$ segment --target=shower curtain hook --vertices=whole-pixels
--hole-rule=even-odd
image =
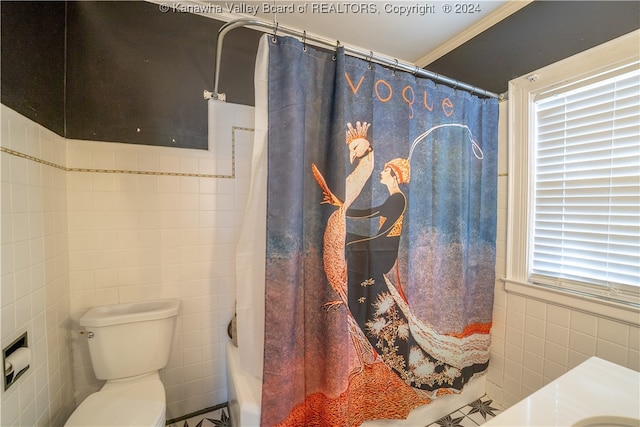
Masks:
[[[337,40],[336,45],[336,51],[333,56],[332,59],[334,62],[337,58],[337,50],[338,50],[340,46],[340,42],[341,41]]]
[[[368,62],[368,69],[370,70],[372,69],[372,65],[373,51],[370,51],[370,54],[367,60]]]
[[[419,73],[420,68],[416,65],[414,69],[413,75],[417,77],[418,75],[418,71]]]
[[[272,37],[272,42],[275,43],[276,43],[277,40],[276,35],[277,37],[277,32],[279,24],[276,20],[274,27],[274,31]]]
[[[305,52],[307,51],[306,40],[306,30],[303,30],[303,35],[302,39],[303,47],[303,51]]]
[[[398,66],[398,61],[399,60],[395,59],[395,62],[392,75],[394,76],[396,75],[396,71]]]

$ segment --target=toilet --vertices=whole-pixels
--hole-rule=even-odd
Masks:
[[[80,318],[79,324],[86,332],[93,369],[97,378],[106,382],[100,390],[88,396],[72,414],[65,424],[66,427],[113,426],[164,426],[166,419],[166,401],[164,387],[160,379],[158,371],[167,365],[179,306],[177,298],[147,302],[98,306],[92,308]]]

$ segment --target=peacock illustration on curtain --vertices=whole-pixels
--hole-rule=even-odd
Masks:
[[[414,408],[445,394],[456,393],[488,367],[494,279],[497,163],[497,102],[376,65],[336,52],[317,51],[291,38],[279,38],[269,46],[269,141],[265,343],[262,413],[262,425],[303,426],[356,426],[368,419],[404,418]]]

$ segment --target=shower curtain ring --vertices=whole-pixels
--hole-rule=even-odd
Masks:
[[[392,75],[394,76],[396,75],[396,71],[398,66],[398,61],[399,60],[395,59],[395,62]]]
[[[417,77],[418,75],[418,73],[420,69],[418,66],[415,66],[414,70],[413,75]]]
[[[306,40],[306,30],[303,30],[303,35],[302,39],[303,47],[303,51],[305,52],[307,51]]]
[[[370,51],[370,54],[367,60],[368,62],[368,69],[370,70],[372,69],[372,65],[373,51]]]
[[[336,42],[336,51],[333,56],[332,59],[334,62],[337,58],[337,50],[338,50],[340,46],[340,42],[338,39]]]
[[[272,37],[272,42],[275,43],[276,43],[277,39],[277,32],[279,24],[278,22],[275,22],[274,31]]]

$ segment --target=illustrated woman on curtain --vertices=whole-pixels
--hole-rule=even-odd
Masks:
[[[388,273],[396,263],[402,229],[403,219],[407,204],[406,198],[398,185],[408,183],[410,178],[410,168],[409,163],[406,159],[396,158],[387,163],[381,173],[381,183],[386,186],[389,192],[389,196],[382,205],[366,209],[349,209],[346,213],[348,219],[364,219],[379,218],[379,230],[374,236],[362,236],[347,232],[346,239],[347,263],[349,296],[349,309],[364,331],[365,325],[364,319],[370,318],[371,305],[377,296],[387,287],[382,274]]]
[[[324,269],[330,285],[341,299],[326,303],[325,308],[335,308],[342,304],[349,307],[347,285],[347,262],[345,258],[346,228],[346,215],[351,205],[359,195],[371,175],[374,164],[374,153],[366,134],[371,124],[357,121],[355,129],[351,123],[347,123],[346,141],[349,151],[350,163],[355,165],[353,170],[347,177],[345,181],[345,198],[344,203],[330,190],[320,171],[312,163],[312,170],[314,177],[323,190],[323,203],[331,204],[339,208],[329,217],[324,235],[324,245],[323,257]],[[352,315],[348,315],[348,321],[349,331],[360,362],[357,372],[361,371],[365,361],[370,364],[374,359],[374,352],[363,332],[364,329],[359,326]]]

